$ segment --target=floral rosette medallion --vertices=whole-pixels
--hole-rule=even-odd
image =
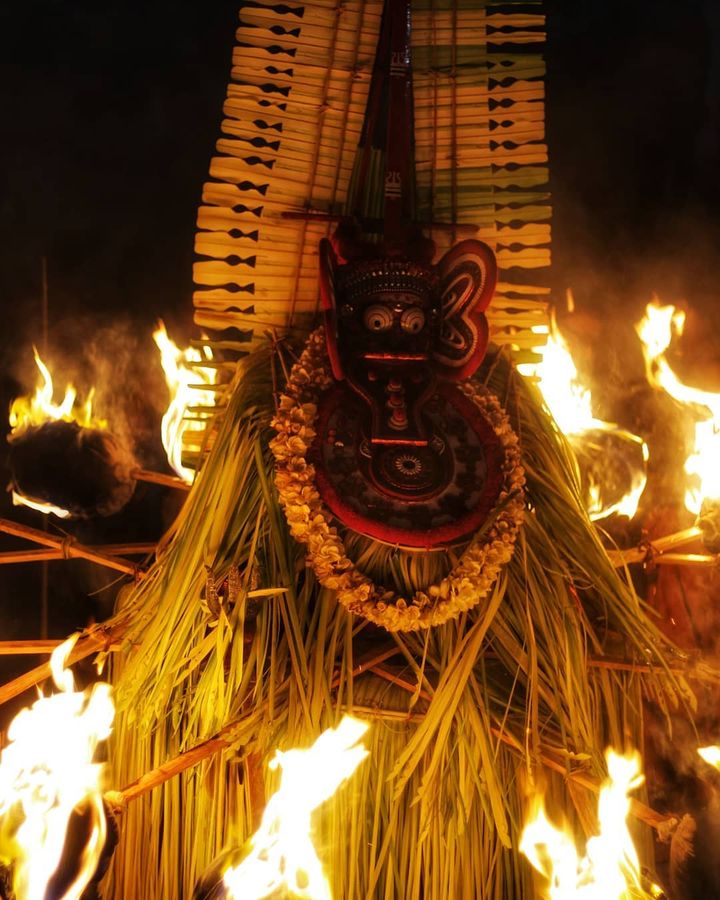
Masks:
[[[292,536],[306,546],[308,562],[322,585],[337,592],[338,600],[350,611],[390,630],[411,630],[438,625],[477,605],[489,593],[502,566],[510,559],[524,510],[524,478],[517,437],[495,395],[471,378],[485,355],[489,333],[484,313],[494,290],[496,271],[493,253],[480,241],[466,240],[451,249],[435,267],[403,255],[339,259],[330,240],[321,243],[321,286],[326,325],[313,332],[291,374],[273,423],[277,435],[270,444],[276,461],[275,481]],[[341,534],[347,529],[410,553],[464,546],[458,560],[445,577],[406,597],[375,583],[349,559]]]

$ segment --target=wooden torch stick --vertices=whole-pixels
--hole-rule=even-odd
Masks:
[[[142,776],[118,792],[112,792],[113,798],[121,799],[125,802],[129,802],[138,798],[184,771],[198,765],[206,759],[228,747],[232,742],[233,736],[242,723],[239,719],[227,725],[215,735],[192,748],[183,752]]]
[[[717,555],[711,554],[669,553],[665,553],[654,558],[655,564],[662,565],[678,565],[699,568],[713,568],[720,566],[720,559]]]
[[[191,485],[176,476],[149,470],[140,469],[133,472],[135,479],[168,487],[187,492],[191,490]]]
[[[42,561],[62,560],[66,558],[63,550],[49,549],[0,552],[0,564],[27,563]],[[90,545],[89,549],[93,551],[113,555],[140,555],[144,556],[155,552],[157,548],[157,543],[129,543],[123,544]]]
[[[630,812],[637,819],[662,834],[666,832],[679,822],[679,816],[659,813],[644,803],[631,798],[630,803]],[[601,786],[596,780],[582,773],[568,773],[564,765],[542,755],[541,760],[543,766],[564,776],[570,781],[596,794],[600,792]]]
[[[64,640],[50,639],[39,639],[35,640],[10,640],[0,641],[0,656],[39,655],[49,655],[59,646],[64,642]],[[103,647],[104,650],[114,652],[118,651],[122,645],[115,643],[110,645]]]
[[[65,556],[76,558],[82,558],[135,577],[139,575],[140,571],[134,563],[84,545],[77,542],[72,538],[62,539],[40,530],[5,519],[0,519],[0,531],[29,540],[61,552]]]
[[[123,620],[112,626],[94,626],[83,633],[77,641],[71,652],[66,665],[71,665],[97,652],[108,650],[122,637],[127,628],[127,622]],[[0,705],[18,696],[51,676],[50,661],[43,663],[0,687]]]
[[[645,561],[650,554],[657,554],[654,559],[657,564],[662,559],[661,555],[677,547],[688,544],[702,536],[702,531],[697,525],[655,540],[647,544],[623,550],[609,550],[608,554],[615,567],[619,567],[630,564]],[[683,564],[677,558],[673,564]]]

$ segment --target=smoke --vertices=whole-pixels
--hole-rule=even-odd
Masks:
[[[98,408],[115,434],[140,457],[146,466],[157,465],[159,460],[164,458],[159,441],[159,426],[167,401],[167,391],[156,348],[151,335],[152,328],[139,327],[128,320],[119,319],[95,331],[87,348],[87,356],[95,377]]]

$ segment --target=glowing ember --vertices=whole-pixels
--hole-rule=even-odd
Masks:
[[[640,757],[636,752],[623,757],[609,750],[606,755],[609,776],[600,793],[598,804],[599,834],[588,839],[584,858],[579,856],[572,835],[555,827],[546,817],[541,798],[537,803],[530,820],[523,831],[520,848],[536,870],[546,877],[549,882],[544,896],[549,900],[623,900],[636,895],[646,896],[641,887],[639,860],[627,826],[630,804],[628,793],[642,784]]]
[[[11,839],[14,865],[14,886],[19,900],[45,900],[48,883],[60,861],[70,815],[80,803],[87,803],[92,813],[92,831],[83,852],[78,874],[72,886],[63,896],[67,900],[80,897],[95,871],[105,841],[106,825],[100,788],[102,765],[92,762],[97,745],[110,735],[114,711],[109,684],[98,683],[86,692],[75,692],[73,674],[63,666],[76,640],[74,636],[55,650],[51,660],[53,677],[59,693],[39,697],[32,706],[21,711],[9,726],[7,746],[0,755],[0,829],[4,839]]]
[[[267,803],[260,827],[250,842],[251,852],[238,866],[228,869],[223,880],[232,897],[245,900],[260,900],[280,889],[287,889],[292,895],[309,900],[327,900],[331,897],[330,888],[311,839],[311,812],[330,798],[342,782],[350,776],[369,752],[358,742],[368,728],[366,723],[345,715],[337,728],[324,731],[310,748],[278,752],[269,764],[270,769],[282,769],[280,786]]]
[[[190,418],[191,407],[212,408],[215,404],[215,391],[202,387],[216,385],[217,372],[215,368],[199,365],[199,363],[213,361],[209,349],[203,347],[204,353],[191,347],[181,351],[168,336],[164,324],[161,320],[152,336],[161,353],[161,361],[171,398],[161,424],[162,440],[170,465],[185,482],[190,483],[194,480],[194,470],[183,465],[183,450],[185,445],[192,444],[193,434],[197,438],[206,428],[208,417]],[[199,442],[195,449],[200,450]]]
[[[56,404],[53,399],[54,389],[52,377],[48,368],[39,356],[37,349],[33,348],[35,362],[40,372],[41,378],[32,397],[27,396],[16,398],[11,405],[9,419],[13,434],[32,426],[38,426],[48,421],[54,420],[75,421],[82,427],[105,428],[107,423],[93,416],[93,407],[94,388],[90,390],[84,404],[76,403],[77,397],[76,389],[69,383],[66,387],[62,403]]]
[[[687,386],[681,382],[670,366],[665,355],[675,336],[682,335],[685,316],[671,305],[663,306],[656,301],[647,305],[645,317],[635,326],[643,346],[648,380],[655,387],[663,390],[680,403],[689,405],[696,418],[694,449],[685,462],[685,471],[695,483],[686,491],[685,504],[689,512],[699,513],[704,499],[720,500],[720,467],[716,464],[720,450],[720,395]]]
[[[617,514],[634,517],[647,480],[646,469],[648,450],[642,439],[614,425],[595,418],[592,412],[592,393],[582,384],[566,342],[553,319],[540,363],[517,365],[521,374],[536,378],[546,404],[561,431],[567,436],[580,461],[586,480],[586,506],[591,519],[596,520]],[[610,460],[625,492],[609,500],[607,486],[596,479],[597,475],[608,475]],[[538,325],[534,330],[543,333],[548,329]]]
[[[704,761],[718,769],[720,769],[720,746],[715,745],[707,746],[706,747],[698,748],[698,753]]]

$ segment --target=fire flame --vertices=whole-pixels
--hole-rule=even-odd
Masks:
[[[52,514],[61,519],[67,518],[71,515],[69,511],[50,503],[45,503],[32,500],[17,491],[13,490],[11,494],[12,498],[12,502],[14,506],[25,506],[45,514]]]
[[[32,427],[38,427],[49,421],[60,421],[75,422],[82,427],[102,429],[107,427],[107,422],[95,416],[93,410],[95,387],[91,388],[84,402],[77,402],[77,391],[71,383],[67,383],[63,399],[59,404],[54,402],[54,386],[51,373],[35,347],[33,347],[34,358],[41,377],[32,396],[22,396],[13,400],[10,407],[9,422],[11,426],[10,441]],[[50,503],[39,502],[26,497],[17,491],[12,491],[12,501],[15,506],[23,505],[44,513],[51,513],[60,518],[68,518],[70,514],[67,510]]]
[[[0,755],[0,828],[4,836],[12,835],[15,889],[19,900],[44,900],[49,881],[60,862],[69,818],[74,809],[83,802],[89,804],[93,815],[93,827],[80,861],[80,869],[72,886],[64,895],[64,900],[79,898],[94,873],[105,841],[106,827],[100,784],[103,766],[92,761],[97,745],[110,735],[114,711],[109,684],[97,683],[85,692],[75,691],[73,674],[64,667],[76,639],[75,635],[56,649],[51,657],[51,670],[59,693],[39,697],[31,707],[24,709],[15,717],[8,731],[9,742]]]
[[[54,390],[53,381],[50,371],[39,355],[37,349],[33,347],[34,358],[42,379],[37,385],[33,396],[24,396],[14,399],[11,405],[9,419],[12,430],[11,435],[30,427],[37,426],[51,420],[76,421],[81,427],[103,428],[108,425],[105,421],[94,417],[93,413],[94,387],[90,390],[84,403],[76,403],[78,393],[72,384],[67,384],[62,402],[58,404],[53,401]]]
[[[337,727],[324,731],[310,748],[278,751],[269,764],[271,770],[282,769],[280,785],[267,804],[260,827],[250,842],[251,852],[239,865],[225,871],[224,882],[231,896],[245,900],[259,900],[284,887],[294,896],[308,900],[331,900],[330,888],[311,838],[311,812],[332,796],[342,782],[348,778],[369,753],[358,741],[367,730],[368,724],[346,715]]]
[[[690,512],[699,514],[704,499],[720,500],[720,467],[716,464],[720,450],[720,394],[709,392],[688,386],[681,382],[670,366],[665,355],[675,336],[682,336],[686,315],[671,305],[661,306],[657,301],[647,304],[645,317],[635,326],[642,343],[648,381],[655,387],[663,390],[680,403],[689,405],[696,418],[694,449],[685,461],[685,471],[694,481],[685,493],[685,505]]]
[[[521,374],[535,378],[548,408],[558,426],[577,450],[581,450],[584,439],[593,431],[611,432],[629,444],[636,444],[635,455],[639,454],[646,463],[648,458],[648,449],[642,439],[609,423],[595,418],[592,411],[592,396],[590,390],[582,384],[568,346],[553,317],[549,330],[546,326],[535,326],[533,330],[539,333],[548,333],[547,343],[543,349],[542,362],[517,365]],[[614,504],[603,503],[599,484],[589,484],[588,514],[593,521],[615,514],[624,515],[632,518],[635,514],[647,481],[645,468],[633,468],[629,490]]]
[[[622,900],[635,896],[646,896],[641,887],[640,864],[627,824],[630,807],[629,792],[640,786],[643,780],[639,754],[635,752],[622,756],[609,749],[607,753],[608,780],[602,787],[598,802],[599,834],[588,839],[584,858],[579,856],[572,835],[555,827],[546,817],[541,798],[537,801],[532,815],[523,832],[520,847],[535,869],[547,878],[549,883],[545,894],[546,900]]]
[[[153,333],[153,338],[160,351],[161,361],[171,398],[161,424],[162,441],[170,464],[179,477],[191,484],[195,476],[194,470],[183,465],[183,448],[185,443],[190,443],[193,432],[204,432],[207,422],[207,417],[189,418],[190,407],[212,408],[215,404],[215,391],[203,387],[216,385],[217,369],[197,364],[212,361],[212,356],[208,348],[203,348],[204,353],[194,348],[180,349],[168,336],[163,322],[159,321],[157,330]]]
[[[705,746],[707,747],[698,748],[698,753],[704,761],[720,770],[720,746],[715,745]]]
[[[519,364],[518,369],[523,375],[533,375],[539,380],[539,386],[548,407],[561,431],[566,435],[578,433],[605,424],[593,417],[591,392],[583,386],[579,379],[578,373],[566,342],[553,318],[549,331],[547,341],[543,349],[542,362],[535,364]],[[534,330],[546,332],[546,326],[536,326]]]

